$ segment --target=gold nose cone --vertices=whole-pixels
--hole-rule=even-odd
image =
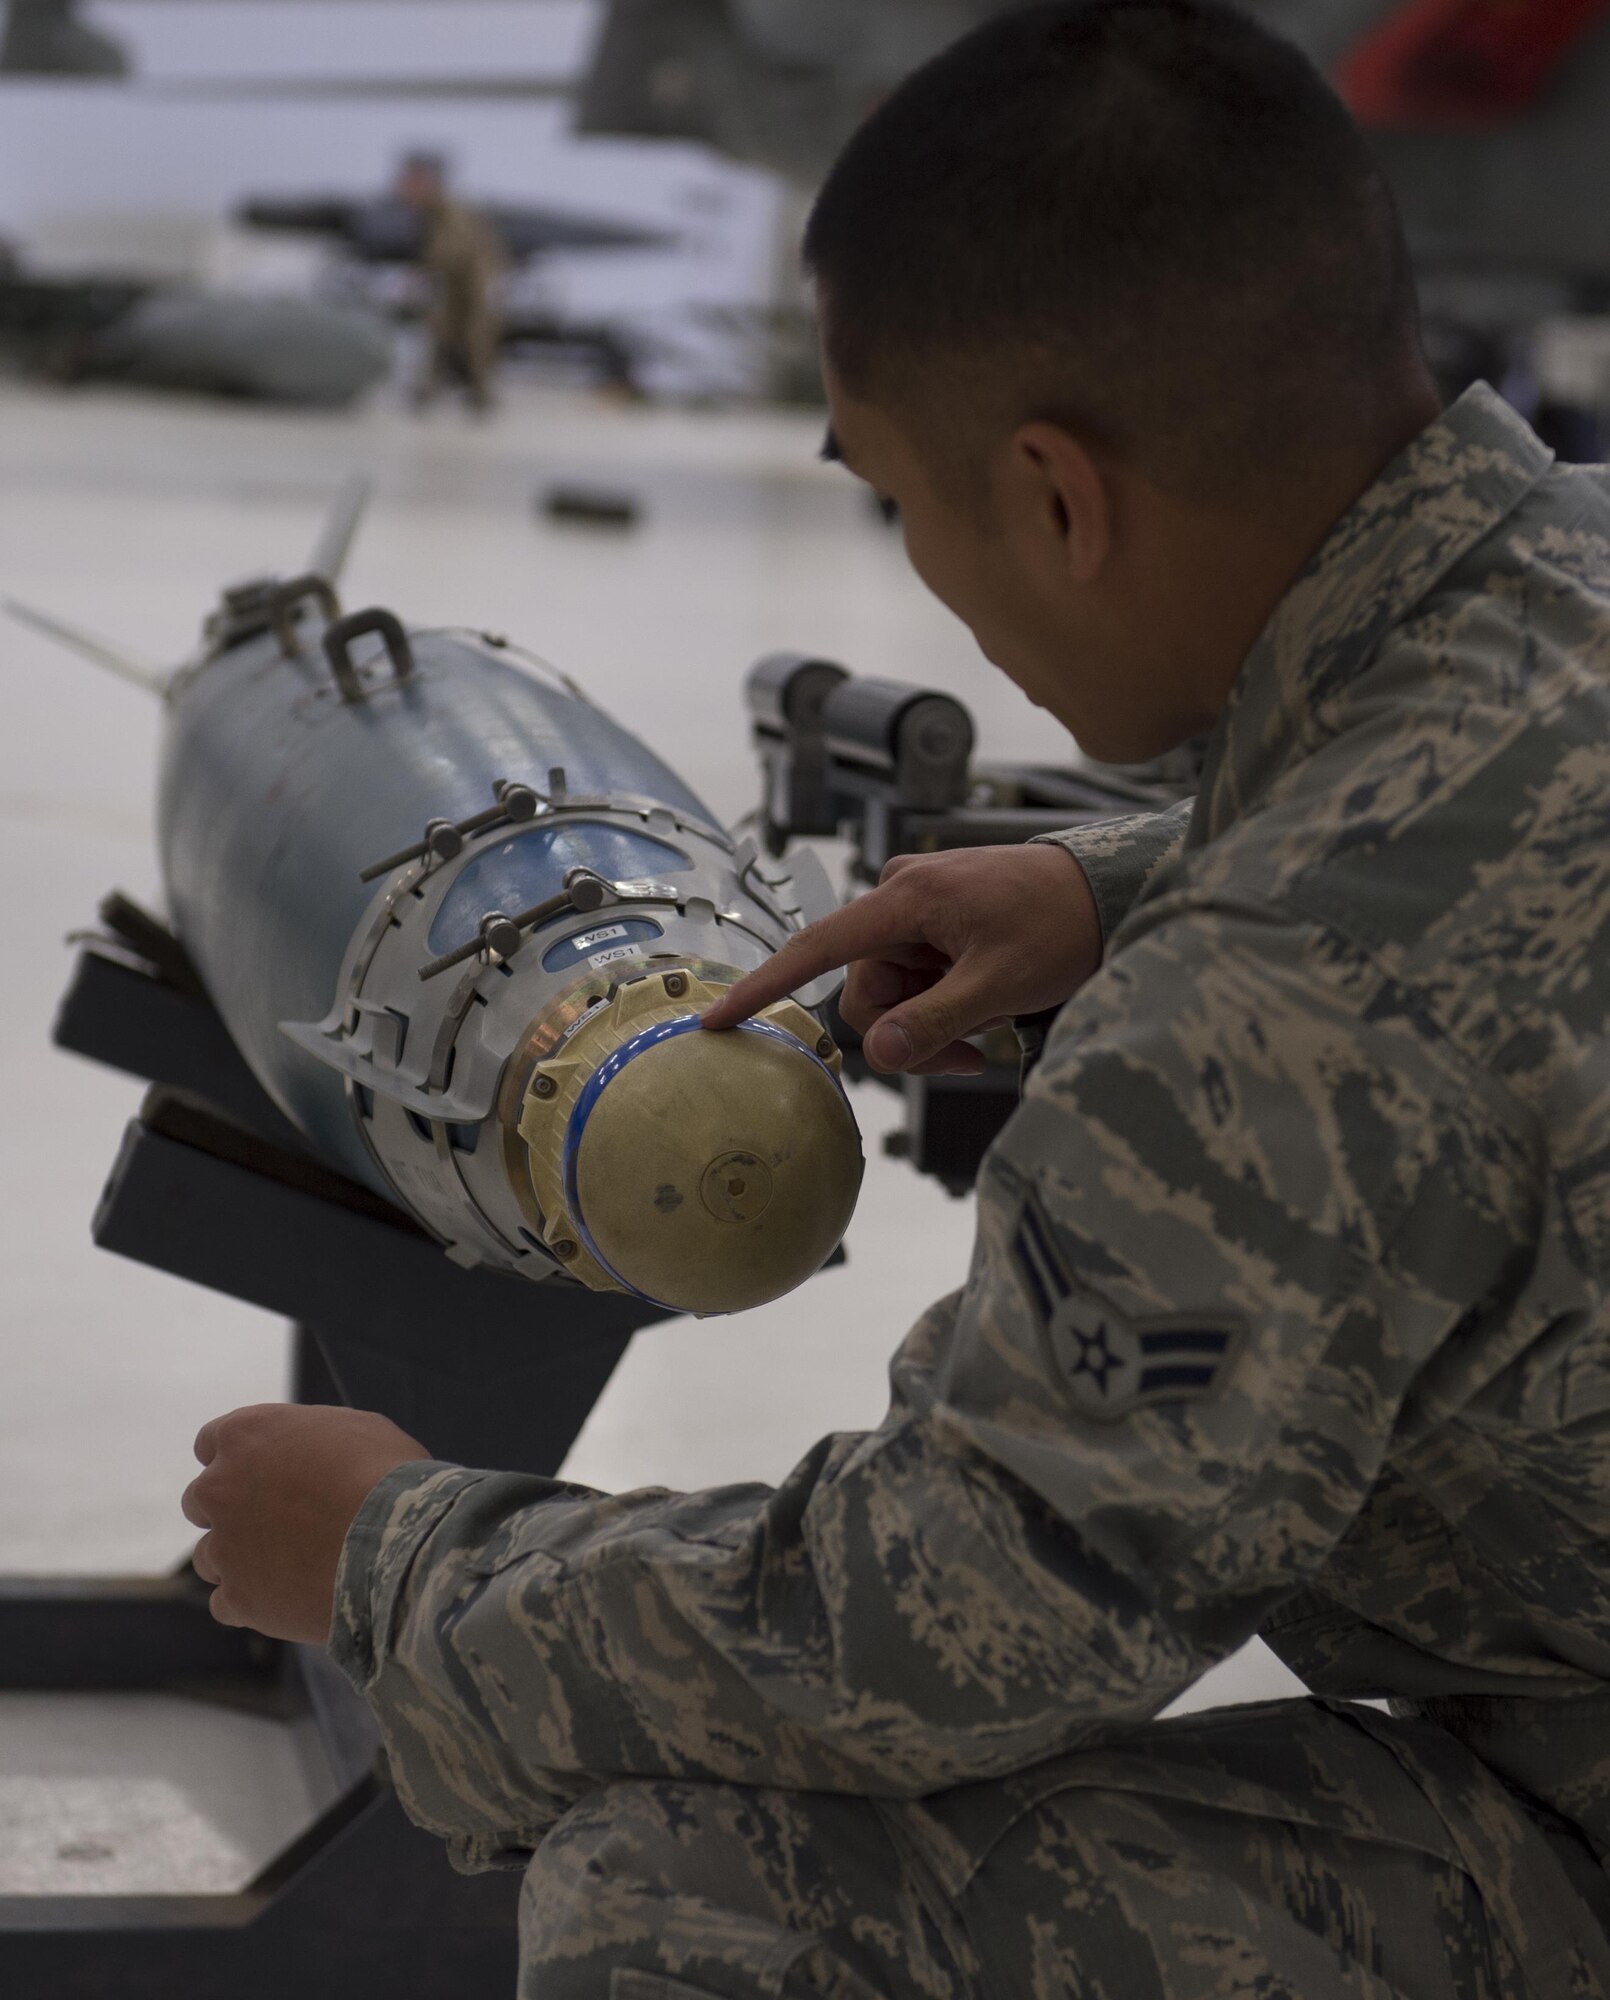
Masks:
[[[721,989],[672,973],[635,982],[585,1023],[559,1061],[540,1067],[528,1090],[521,1130],[531,1151],[532,1183],[552,1224],[581,1245],[566,1266],[587,1283],[631,1290],[677,1310],[700,1314],[735,1313],[785,1295],[822,1267],[838,1245],[853,1213],[864,1165],[857,1124],[836,1078],[837,1054],[810,1015],[787,1003],[740,1030],[710,1035],[689,1022]],[[664,992],[667,977],[680,981],[675,994]]]

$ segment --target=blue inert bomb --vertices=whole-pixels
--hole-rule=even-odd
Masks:
[[[464,1266],[487,1265],[545,1283],[561,1275],[696,1314],[735,1312],[791,1291],[832,1255],[852,1214],[864,1167],[858,1129],[839,1082],[840,1054],[801,996],[722,1036],[682,1032],[715,997],[833,903],[825,871],[809,851],[764,874],[753,842],[738,845],[673,771],[558,672],[494,634],[409,630],[387,610],[342,615],[335,589],[364,499],[349,489],[302,576],[258,579],[225,592],[193,660],[160,676],[89,635],[12,603],[15,615],[161,695],[167,716],[157,802],[159,847],[173,926],[242,1055],[269,1095],[331,1165],[407,1210]]]

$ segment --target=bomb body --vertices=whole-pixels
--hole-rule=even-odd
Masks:
[[[494,639],[470,632],[408,632],[387,612],[339,618],[329,586],[313,578],[230,593],[201,656],[169,684],[158,815],[162,863],[175,929],[243,1056],[271,1096],[326,1160],[409,1211],[457,1259],[544,1281],[559,1273],[691,1311],[730,1311],[791,1289],[833,1252],[854,1205],[862,1159],[833,1048],[813,1016],[792,1002],[730,1036],[697,1032],[698,1006],[774,951],[800,919],[788,880],[766,877],[668,766],[567,682]]]

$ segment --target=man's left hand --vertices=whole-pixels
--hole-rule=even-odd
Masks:
[[[381,1415],[334,1407],[271,1404],[245,1408],[206,1424],[196,1438],[195,1453],[204,1468],[182,1496],[185,1518],[205,1531],[193,1557],[195,1571],[213,1590],[209,1609],[220,1623],[254,1628],[270,1637],[322,1645],[330,1632],[337,1570],[345,1537],[360,1507],[379,1480],[398,1465],[430,1458],[425,1448]]]

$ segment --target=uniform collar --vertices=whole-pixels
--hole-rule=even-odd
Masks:
[[[1397,457],[1344,516],[1280,603],[1243,667],[1210,741],[1190,842],[1194,846],[1215,837],[1251,808],[1292,755],[1312,714],[1360,673],[1393,628],[1400,625],[1466,554],[1512,512],[1548,471],[1554,456],[1492,388],[1477,383]]]

